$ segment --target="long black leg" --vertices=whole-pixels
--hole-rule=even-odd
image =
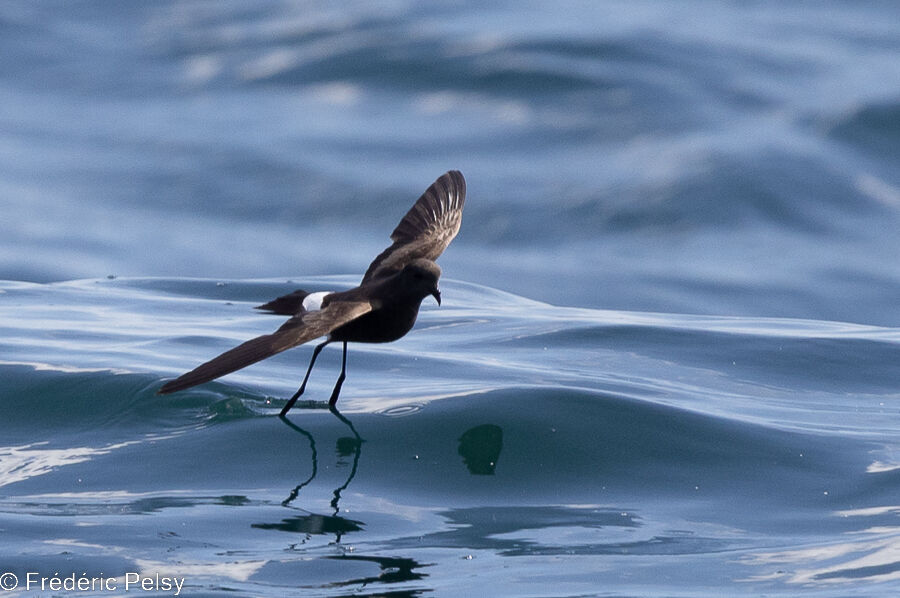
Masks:
[[[341,388],[346,376],[345,372],[346,368],[347,348],[347,342],[343,341],[342,362],[342,368],[329,401],[329,407],[334,408],[339,396]]]
[[[298,399],[303,393],[317,357],[321,351],[331,340],[327,340],[316,346],[313,352],[312,357],[305,376],[301,385],[297,391],[289,400],[282,410],[280,416],[284,417],[294,405]],[[346,347],[346,342],[344,346]]]

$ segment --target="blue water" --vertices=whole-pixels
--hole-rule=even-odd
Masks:
[[[0,3],[0,585],[18,579],[15,595],[49,595],[25,586],[28,575],[116,579],[118,589],[60,590],[53,595],[121,595],[127,574],[185,580],[180,596],[883,596],[900,592],[900,168],[900,7],[894,2],[741,2],[388,3],[7,1]],[[451,167],[465,172],[469,193],[461,233],[441,259],[443,306],[426,300],[415,331],[392,345],[352,346],[338,415],[321,408],[339,371],[339,350],[324,350],[305,396],[286,423],[275,416],[302,378],[311,348],[301,347],[189,392],[156,396],[163,381],[281,322],[250,308],[293,289],[342,289],[355,285],[399,218],[430,182]],[[174,595],[174,589],[156,586],[137,595]]]

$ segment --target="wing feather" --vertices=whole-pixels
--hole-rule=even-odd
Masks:
[[[391,274],[400,270],[409,262],[418,258],[437,259],[457,234],[460,228],[466,193],[466,181],[459,171],[452,170],[439,177],[414,204],[397,226],[391,235],[393,244],[376,257],[367,270],[362,283]]]
[[[333,301],[320,311],[308,312],[290,319],[274,333],[254,338],[222,354],[175,379],[168,382],[159,389],[158,394],[166,394],[199,385],[240,369],[291,348],[327,334],[346,323],[372,310],[372,304],[366,301]]]

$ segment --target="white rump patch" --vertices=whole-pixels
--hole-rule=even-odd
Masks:
[[[321,309],[322,302],[325,296],[326,296],[332,293],[324,291],[322,292],[317,292],[311,293],[305,297],[302,303],[302,306],[305,311],[316,311]]]

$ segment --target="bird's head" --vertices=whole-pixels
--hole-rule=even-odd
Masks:
[[[421,299],[429,295],[433,296],[439,305],[441,304],[441,295],[437,285],[441,274],[441,269],[435,262],[423,258],[419,258],[406,265],[401,272],[401,276],[405,279],[406,287],[415,295]]]

